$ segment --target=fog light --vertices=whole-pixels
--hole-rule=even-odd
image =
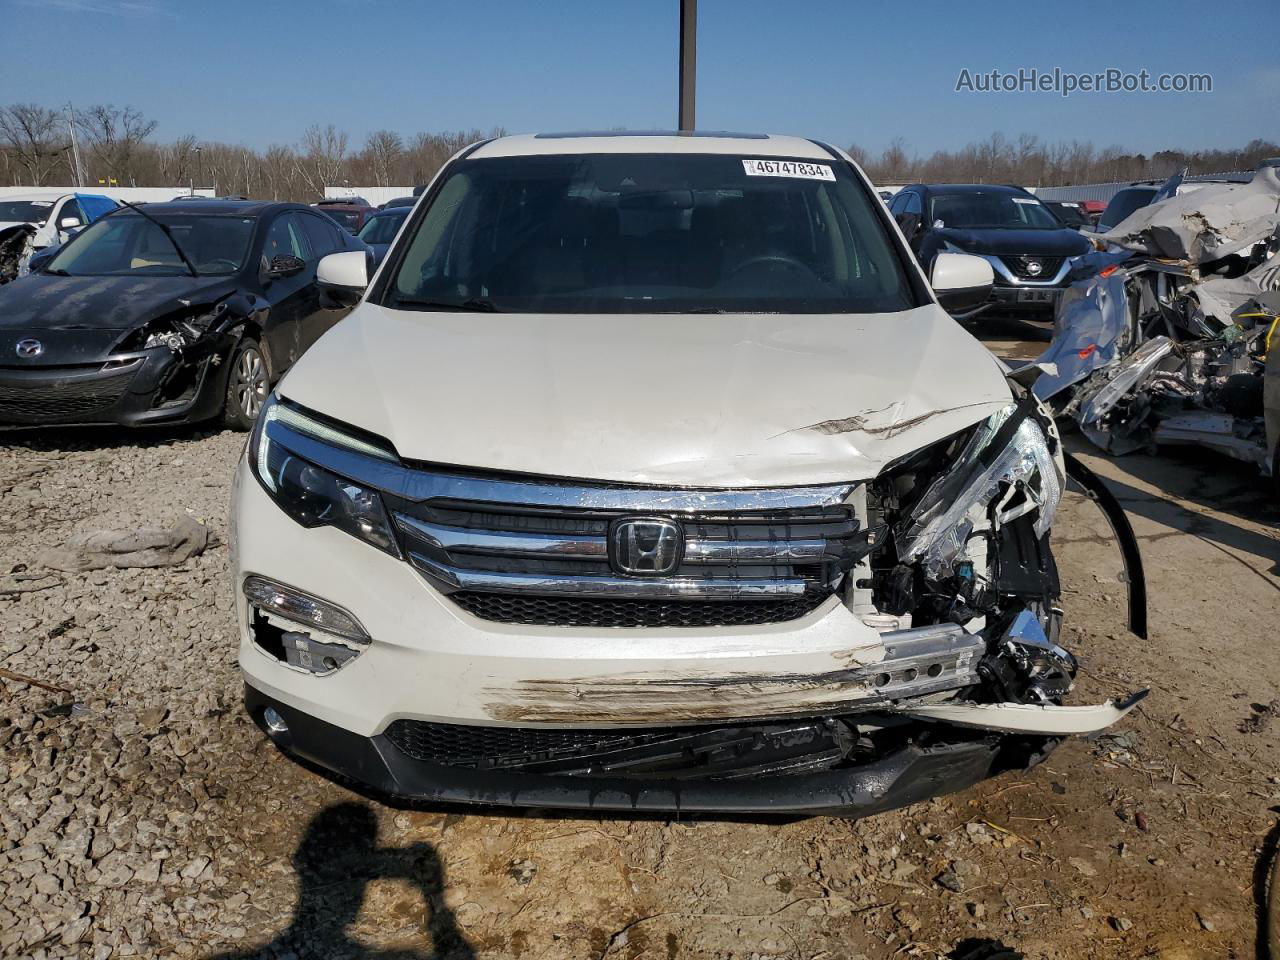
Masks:
[[[263,713],[263,719],[269,733],[274,737],[284,736],[288,734],[288,726],[283,717],[273,707],[267,706]]]
[[[367,643],[371,640],[363,627],[353,615],[339,606],[267,578],[254,575],[246,578],[242,588],[245,596],[258,608],[296,623],[312,627],[360,643]]]

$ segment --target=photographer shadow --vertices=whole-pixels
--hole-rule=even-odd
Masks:
[[[298,879],[298,902],[289,926],[270,942],[258,948],[221,954],[209,960],[278,960],[287,956],[300,960],[474,960],[475,953],[462,934],[444,900],[445,885],[442,865],[432,845],[420,843],[398,848],[379,848],[377,816],[366,804],[344,803],[324,809],[313,818],[292,859]],[[425,903],[427,918],[423,928],[432,946],[431,950],[371,948],[352,939],[347,932],[359,914],[370,881],[383,878],[404,880],[416,888]]]

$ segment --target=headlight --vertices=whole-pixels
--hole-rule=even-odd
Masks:
[[[1024,417],[1008,444],[983,467],[984,453],[1015,408],[1012,404],[980,425],[953,467],[934,482],[919,502],[898,538],[899,556],[904,561],[921,560],[927,576],[935,580],[948,576],[979,520],[986,511],[992,510],[991,523],[996,528],[1036,509],[1033,529],[1037,536],[1043,536],[1049,528],[1061,497],[1062,481],[1042,428],[1033,416]]]
[[[395,459],[389,452],[285,405],[273,394],[261,412],[247,448],[252,471],[276,504],[303,527],[333,526],[398,558],[400,552],[393,535],[385,508],[377,491],[352,481],[308,461],[268,435],[268,424],[278,420],[296,430],[328,443],[365,453],[375,452],[382,458]]]

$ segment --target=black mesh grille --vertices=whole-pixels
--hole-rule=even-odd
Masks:
[[[817,608],[830,594],[818,594],[766,600],[711,601],[707,600],[676,601],[535,596],[526,596],[460,591],[449,595],[451,599],[475,616],[496,622],[559,626],[604,627],[690,627],[735,626],[782,622],[800,618]]]
[[[847,757],[851,744],[845,726],[834,720],[800,720],[726,726],[632,729],[555,729],[483,727],[402,719],[393,722],[384,733],[389,742],[403,754],[418,761],[483,770],[506,770],[549,775],[622,777],[639,779],[688,778],[730,779],[785,774],[798,774],[833,767]]]
[[[1049,280],[1055,276],[1061,267],[1064,257],[1004,256],[1002,260],[1014,275],[1023,279],[1045,281]],[[1034,273],[1027,268],[1032,261],[1039,263],[1040,269]]]
[[[70,380],[55,384],[47,381],[33,382],[30,386],[15,380],[0,385],[0,420],[10,423],[35,424],[78,421],[92,418],[94,414],[108,410],[116,404],[127,388],[136,371],[136,366],[130,366],[117,373],[90,379]]]
[[[645,735],[623,730],[546,729],[524,729],[437,723],[402,719],[393,722],[386,730],[386,737],[401,751],[418,760],[450,764],[467,765],[495,759],[525,757],[535,754],[592,751],[633,743],[645,743]]]

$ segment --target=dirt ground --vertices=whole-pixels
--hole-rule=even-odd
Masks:
[[[1280,607],[1280,500],[1250,468],[1195,452],[1108,460],[1075,445],[1126,505],[1141,539],[1151,595],[1151,637],[1143,642],[1126,631],[1120,560],[1100,512],[1080,496],[1069,496],[1054,529],[1065,588],[1066,639],[1083,663],[1075,703],[1151,687],[1150,697],[1111,736],[1068,743],[1031,773],[1005,775],[967,792],[860,822],[832,818],[755,822],[538,815],[392,807],[360,795],[282,757],[240,711],[226,544],[229,479],[244,438],[228,433],[124,434],[112,431],[53,431],[5,438],[0,450],[0,667],[59,689],[0,679],[0,956],[9,957],[427,958],[776,958],[819,960],[962,956],[957,947],[1001,943],[1034,960],[1256,958],[1260,869],[1274,847],[1280,815],[1280,660],[1274,655]],[[58,574],[55,582],[32,580],[40,553],[78,531],[170,524],[186,514],[209,523],[217,542],[179,568]],[[1001,352],[1027,356],[1017,339],[998,335]]]

